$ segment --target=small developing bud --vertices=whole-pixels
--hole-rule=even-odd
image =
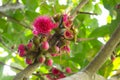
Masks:
[[[72,73],[71,68],[67,67],[66,70],[67,73],[71,73],[71,71]]]
[[[53,57],[60,56],[59,54],[55,53],[51,53],[52,58]]]
[[[48,59],[46,62],[46,65],[51,66],[52,66],[53,62],[53,60],[52,59]]]
[[[32,64],[33,62],[34,61],[30,58],[26,58],[26,64]]]
[[[52,70],[52,74],[57,75],[60,73],[60,70],[56,69],[58,68],[53,67]]]
[[[45,56],[41,55],[38,57],[38,62],[43,63],[44,63],[46,59]]]
[[[47,41],[43,41],[45,42],[42,42],[41,46],[43,50],[47,51],[49,48],[49,43]]]
[[[33,39],[34,46],[35,44],[37,47],[40,42],[40,38],[38,36],[34,36]]]
[[[61,49],[57,46],[55,46],[56,53],[58,53],[60,50]]]
[[[59,76],[58,80],[59,79],[66,77],[64,73],[60,73]]]
[[[27,49],[30,50],[34,50],[34,46],[33,42],[29,42],[27,45]]]

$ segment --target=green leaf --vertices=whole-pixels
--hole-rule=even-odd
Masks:
[[[92,3],[92,0],[88,0],[90,1],[81,9],[85,12],[93,11],[94,9],[94,7]]]
[[[2,78],[3,74],[3,67],[4,69],[3,65],[0,65],[0,78]]]
[[[38,16],[39,16],[39,14],[33,11],[27,10],[26,9],[25,16],[29,21],[31,23],[32,23],[34,19]]]
[[[109,34],[109,26],[106,25],[106,26],[99,27],[97,28],[93,31],[92,32],[89,36],[90,37],[104,37],[104,36]]]
[[[102,12],[101,8],[100,8],[99,4],[96,4],[94,9],[94,13],[96,13],[100,15]]]
[[[13,14],[13,18],[17,19],[18,20],[22,20],[24,17],[23,11],[19,10],[16,10]]]
[[[22,0],[22,1],[29,10],[34,11],[35,11],[38,6],[39,1],[37,0]]]

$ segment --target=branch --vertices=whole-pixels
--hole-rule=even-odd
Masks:
[[[95,15],[99,15],[97,13],[93,13],[87,12],[82,12],[78,11],[77,13],[84,14]]]
[[[11,52],[14,50],[12,49],[8,46],[6,44],[2,38],[1,34],[0,37],[0,43],[7,49]]]
[[[106,59],[110,56],[116,47],[117,45],[120,41],[120,24],[119,26],[114,32],[110,39],[106,44],[105,46],[104,44],[104,46],[98,53],[91,63],[89,63],[89,65],[85,68],[84,72],[85,71],[89,72],[90,75],[92,75],[97,71],[99,70],[101,66],[105,63]]]
[[[1,6],[0,7],[0,12],[5,12],[9,10],[10,10],[23,9],[24,7],[25,6],[19,3],[15,3],[17,4],[9,4]]]
[[[8,20],[9,20],[18,24],[28,29],[32,30],[32,28],[28,26],[16,19],[10,16],[5,14],[6,13],[0,12],[0,15],[8,18]]]
[[[22,71],[22,69],[9,65],[6,64],[0,61],[0,64],[3,65],[8,66],[12,68],[17,70]]]
[[[93,40],[97,38],[79,38],[78,37],[77,42],[86,41]]]
[[[29,77],[36,69],[37,68],[40,66],[40,63],[36,62],[32,64],[27,66],[27,67],[15,76],[14,80],[23,80],[27,78],[29,78]]]
[[[90,0],[82,0],[76,8],[72,11],[70,15],[74,17],[74,19],[77,15],[77,12]]]

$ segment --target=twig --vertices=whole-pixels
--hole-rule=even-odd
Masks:
[[[93,40],[97,38],[79,38],[78,37],[77,42],[86,41]]]
[[[84,71],[88,72],[88,73],[91,77],[95,72],[99,70],[100,68],[105,62],[109,56],[111,56],[112,53],[120,41],[120,30],[119,32],[120,28],[120,24],[116,30],[115,30],[110,39],[98,53],[96,56],[89,64],[84,70]]]
[[[17,4],[7,4],[3,6],[0,6],[0,12],[5,12],[10,10],[23,9],[24,7],[25,6],[19,3],[15,3]]]
[[[76,8],[72,11],[70,15],[74,17],[74,19],[77,15],[77,12],[90,0],[82,0]]]
[[[27,66],[27,67],[15,76],[14,80],[24,80],[24,78],[28,78],[36,69],[37,68],[40,66],[40,63],[36,62],[32,64]]]
[[[8,66],[12,68],[17,70],[22,71],[22,69],[9,65],[6,64],[0,61],[0,64],[3,65]]]
[[[10,47],[9,48],[3,40],[0,34],[0,43],[6,48],[10,51],[13,51]]]
[[[8,20],[9,20],[18,24],[28,29],[32,30],[32,28],[24,24],[18,20],[10,16],[5,14],[6,13],[0,12],[0,15],[8,18]]]
[[[82,12],[78,11],[77,13],[84,14],[95,15],[99,15],[97,13],[93,13],[87,12]]]
[[[9,66],[9,67],[19,71],[20,71],[24,70],[17,67],[12,66],[4,63],[0,61],[0,65]],[[37,73],[33,73],[31,74],[37,76],[50,74],[52,73],[41,74]]]

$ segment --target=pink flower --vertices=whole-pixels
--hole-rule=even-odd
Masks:
[[[53,23],[51,19],[49,18],[51,17],[45,16],[40,16],[38,17],[37,17],[33,23],[34,29],[33,28],[33,33],[34,35],[43,34],[48,34],[53,28],[57,27],[57,24]]]
[[[64,37],[67,39],[73,39],[74,36],[72,31],[68,30],[67,29],[64,33]]]
[[[25,46],[22,44],[20,44],[18,48],[19,56],[22,57],[26,55]]]

